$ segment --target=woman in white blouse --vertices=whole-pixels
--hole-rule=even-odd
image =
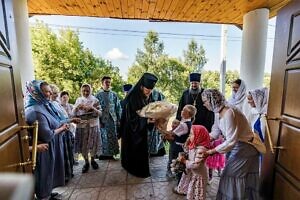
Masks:
[[[217,139],[220,134],[224,135],[225,140],[223,143],[213,149],[211,149],[198,156],[206,157],[215,153],[226,153],[226,164],[220,179],[219,187],[217,195],[217,199],[259,199],[258,189],[259,181],[259,153],[253,146],[247,143],[247,142],[252,140],[253,134],[246,118],[242,112],[235,107],[232,107],[226,104],[224,96],[217,90],[213,89],[207,89],[202,94],[202,100],[205,107],[215,113],[215,121],[210,134],[211,138]]]

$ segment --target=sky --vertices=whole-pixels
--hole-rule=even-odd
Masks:
[[[187,49],[188,43],[193,39],[204,47],[208,61],[204,67],[204,70],[220,70],[221,34],[221,24],[215,24],[191,23],[167,22],[151,22],[143,20],[126,20],[88,17],[66,16],[35,16],[28,19],[32,26],[37,20],[42,21],[52,29],[57,32],[59,29],[68,27],[79,32],[79,37],[84,47],[90,49],[95,55],[111,61],[113,65],[119,67],[123,80],[127,79],[128,68],[134,63],[136,54],[138,48],[143,50],[144,39],[148,31],[152,30],[158,32],[160,40],[164,43],[165,53],[174,58],[183,58],[183,51]],[[241,50],[242,30],[233,25],[228,25],[227,54],[227,70],[239,70],[241,60]],[[266,57],[265,72],[271,73],[276,18],[269,19]]]

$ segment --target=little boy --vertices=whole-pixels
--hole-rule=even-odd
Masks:
[[[184,152],[183,147],[189,135],[192,124],[192,118],[194,118],[196,114],[197,110],[195,106],[191,105],[186,105],[181,112],[181,118],[182,118],[178,126],[173,130],[167,132],[165,138],[169,141],[173,141],[171,142],[170,143],[169,156],[169,160],[167,168],[168,170],[167,175],[169,175],[170,163],[171,165],[172,160],[177,158],[179,153],[180,152]]]

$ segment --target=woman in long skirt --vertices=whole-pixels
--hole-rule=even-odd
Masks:
[[[246,118],[242,112],[236,108],[226,105],[224,96],[217,90],[210,89],[204,91],[202,94],[202,100],[207,108],[215,113],[215,121],[210,134],[211,137],[217,139],[220,133],[224,136],[225,140],[222,144],[199,155],[203,157],[217,153],[226,153],[226,164],[220,179],[219,187],[216,199],[220,200],[225,199],[247,199],[252,200],[259,199],[258,187],[259,185],[259,153],[256,148],[249,143],[253,138],[253,134]]]

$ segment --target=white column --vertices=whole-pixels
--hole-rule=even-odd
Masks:
[[[29,31],[29,24],[28,15],[27,0],[13,0],[14,20],[16,35],[16,44],[17,48],[16,53],[17,57],[16,62],[16,67],[20,69],[22,87],[23,91],[25,86],[26,81],[29,81],[34,79],[34,71],[32,57],[32,52],[30,36]]]
[[[227,46],[227,34],[228,30],[227,25],[223,24],[222,23],[221,36],[221,58],[220,75],[220,90],[225,96],[225,87],[226,79],[225,81],[226,73],[226,64]]]
[[[269,10],[264,8],[263,9],[259,9],[251,11],[244,15],[243,20],[243,28],[242,45],[241,60],[240,77],[246,82],[247,90],[256,88],[264,86],[263,85],[264,72],[266,51],[268,26]]]

